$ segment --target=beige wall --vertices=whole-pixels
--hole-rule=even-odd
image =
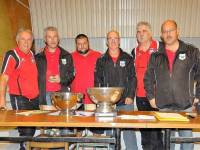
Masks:
[[[3,53],[7,50],[12,48],[15,47],[16,43],[15,42],[15,36],[18,29],[22,27],[27,28],[31,28],[30,14],[28,9],[24,7],[15,0],[0,0],[0,63],[1,65]],[[20,0],[26,5],[29,5],[28,0]]]

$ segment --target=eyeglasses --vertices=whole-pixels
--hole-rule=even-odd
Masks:
[[[163,30],[162,33],[165,34],[170,33],[174,31],[176,31],[176,29],[172,29],[168,30]]]
[[[120,39],[118,38],[107,38],[108,41],[114,41],[112,40],[117,41]]]

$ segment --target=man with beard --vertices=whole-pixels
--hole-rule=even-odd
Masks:
[[[152,108],[146,96],[146,92],[144,88],[144,84],[143,79],[144,79],[144,75],[146,71],[148,63],[151,53],[156,52],[158,48],[159,44],[159,42],[155,40],[152,39],[151,25],[147,22],[142,22],[138,23],[136,28],[137,32],[136,34],[138,45],[134,50],[133,48],[132,55],[134,56],[135,60],[135,66],[137,81],[136,97],[136,101],[137,107],[139,111],[156,111],[159,109]],[[162,135],[161,130],[157,129],[140,129],[141,133],[142,146],[143,150],[162,150],[163,148]]]
[[[177,27],[177,23],[173,20],[166,20],[161,27],[161,37],[163,41],[163,45],[160,45],[158,51],[152,54],[149,63],[144,79],[145,89],[147,93],[147,97],[152,107],[160,110],[161,111],[168,111],[173,112],[182,111],[186,112],[190,111],[194,108],[195,104],[199,102],[200,94],[200,54],[199,49],[178,39],[179,31]],[[179,136],[184,137],[192,137],[192,130],[188,129],[182,129],[178,130]],[[180,143],[180,150],[192,150],[194,145],[190,143]],[[170,149],[174,149],[175,144],[172,144]],[[194,86],[196,87],[194,92]]]
[[[114,30],[113,30],[107,33],[107,44],[108,48],[105,54],[97,60],[95,74],[95,86],[98,87],[120,87],[124,88],[124,91],[122,96],[118,103],[116,104],[116,108],[119,110],[134,111],[134,100],[136,84],[135,70],[134,68],[133,59],[130,55],[123,51],[120,47],[120,37],[118,32]],[[123,138],[125,143],[126,149],[127,150],[137,150],[137,143],[135,134],[133,129],[124,129],[123,132]]]
[[[76,49],[72,54],[75,70],[76,74],[71,86],[71,91],[74,92],[79,92],[84,94],[83,102],[85,111],[86,110],[94,110],[96,109],[96,105],[91,101],[87,94],[87,88],[95,86],[94,85],[94,70],[97,58],[99,58],[101,54],[102,53],[92,50],[89,46],[89,42],[88,37],[84,34],[79,34],[75,39]]]
[[[59,37],[57,28],[51,26],[44,29],[44,40],[46,45],[42,52],[36,55],[36,61],[38,69],[39,75],[38,80],[40,95],[39,94],[40,105],[52,105],[50,96],[52,92],[63,91],[65,92],[70,90],[68,89],[70,84],[74,78],[74,70],[72,58],[71,54],[59,46]]]

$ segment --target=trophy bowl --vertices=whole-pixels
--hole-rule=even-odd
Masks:
[[[76,105],[78,101],[83,98],[83,94],[79,93],[65,92],[56,92],[51,95],[52,103],[57,109],[63,111],[61,112],[65,112],[66,115],[70,115],[72,113],[71,109]]]
[[[115,110],[113,110],[113,105],[119,101],[123,93],[124,89],[125,88],[117,87],[92,87],[94,88],[89,88],[88,87],[87,92],[90,98],[93,102],[97,104],[97,107],[96,112],[99,113],[111,113]]]

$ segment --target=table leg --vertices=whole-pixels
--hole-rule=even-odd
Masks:
[[[170,150],[170,141],[171,133],[171,129],[165,129],[165,133],[164,144],[165,150]]]
[[[115,150],[121,150],[121,129],[117,128],[115,134],[116,143],[115,146]]]

